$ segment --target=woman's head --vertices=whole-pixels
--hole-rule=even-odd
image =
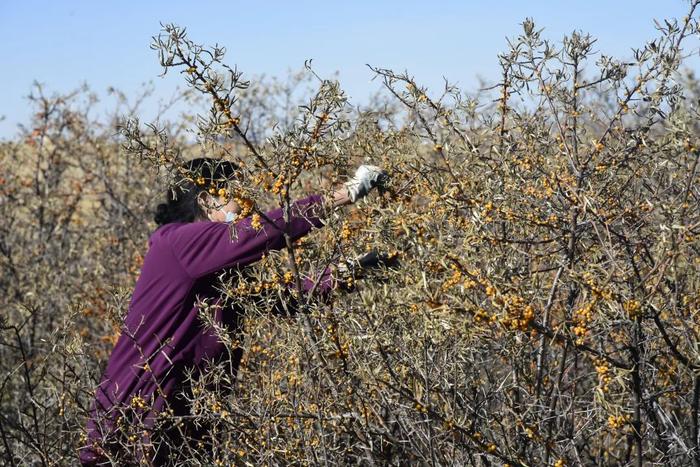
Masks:
[[[183,165],[184,171],[192,180],[180,175],[178,182],[166,193],[166,202],[158,205],[154,219],[158,226],[174,222],[193,222],[199,220],[210,220],[220,222],[225,222],[240,211],[240,208],[226,192],[227,180],[233,179],[238,168],[233,162],[207,158],[198,158],[187,162]]]

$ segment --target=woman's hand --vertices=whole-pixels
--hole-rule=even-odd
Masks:
[[[347,189],[344,187],[337,190],[333,193],[332,203],[332,207],[335,208],[345,206],[353,203],[349,196]]]
[[[379,167],[370,165],[361,165],[357,170],[353,178],[349,181],[345,183],[349,196],[352,202],[355,202],[368,194],[370,190],[385,183],[388,179],[388,176],[384,170]]]
[[[336,191],[333,196],[333,207],[344,206],[355,202],[364,197],[374,188],[383,184],[388,180],[388,176],[384,170],[379,167],[370,165],[361,165],[356,171],[354,177],[343,185],[343,187]]]

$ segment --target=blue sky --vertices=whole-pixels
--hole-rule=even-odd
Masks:
[[[152,36],[158,34],[161,22],[172,22],[187,27],[191,40],[204,44],[218,43],[227,47],[227,64],[235,64],[249,77],[260,74],[284,76],[288,69],[300,69],[306,59],[312,58],[316,71],[326,77],[338,70],[340,83],[355,104],[360,104],[381,87],[365,64],[411,72],[419,82],[436,89],[441,85],[443,76],[468,91],[477,89],[477,75],[489,80],[497,79],[498,67],[497,54],[506,49],[506,38],[518,34],[524,17],[533,17],[548,39],[557,40],[577,28],[598,37],[597,51],[623,58],[631,55],[630,50],[655,36],[653,18],[683,17],[689,4],[684,0],[591,0],[409,1],[354,0],[345,2],[300,0],[294,1],[130,1],[109,2],[66,0],[58,1],[0,0],[0,43],[3,47],[3,76],[0,83],[0,138],[10,138],[17,133],[17,124],[29,121],[26,97],[34,79],[44,84],[48,92],[66,92],[85,82],[102,95],[108,86],[114,86],[132,95],[145,82],[153,80],[159,96],[168,96],[180,81],[176,73],[160,79],[156,53],[148,48]]]

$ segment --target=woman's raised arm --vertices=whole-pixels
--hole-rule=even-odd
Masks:
[[[327,202],[321,195],[313,195],[293,203],[289,222],[284,221],[283,209],[279,208],[268,212],[261,221],[261,226],[257,228],[252,227],[250,218],[243,219],[234,225],[237,235],[235,240],[231,239],[228,223],[214,222],[195,222],[173,227],[168,234],[173,253],[189,276],[193,278],[201,277],[223,268],[236,265],[242,267],[258,261],[269,250],[281,249],[285,244],[285,233],[295,240],[309,233],[314,227],[319,228],[323,225],[321,218],[324,212],[324,204],[330,204],[333,208],[350,204],[367,195],[371,189],[385,182],[387,178],[386,173],[377,166],[362,165],[357,170],[353,178],[333,194]]]
[[[284,236],[285,231],[295,240],[307,234],[314,228],[320,228],[323,224],[321,220],[324,202],[322,195],[313,195],[293,203],[289,223],[285,222],[282,208],[267,212],[266,216],[270,221],[262,219],[260,228],[256,230],[251,224],[251,219],[247,218],[237,222],[233,226],[238,236],[232,241],[230,231],[231,225],[227,223],[206,221],[195,222],[173,226],[167,236],[174,254],[188,275],[193,278],[201,277],[226,267],[248,265],[260,260],[267,251],[280,249],[285,245]]]

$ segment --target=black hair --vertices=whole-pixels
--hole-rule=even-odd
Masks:
[[[180,173],[176,175],[177,179],[176,183],[167,190],[165,203],[158,204],[154,219],[159,226],[169,223],[178,222],[189,223],[206,217],[197,200],[199,194],[212,188],[217,191],[227,186],[227,180],[231,180],[236,174],[239,167],[233,162],[208,158],[197,158],[182,164]]]

